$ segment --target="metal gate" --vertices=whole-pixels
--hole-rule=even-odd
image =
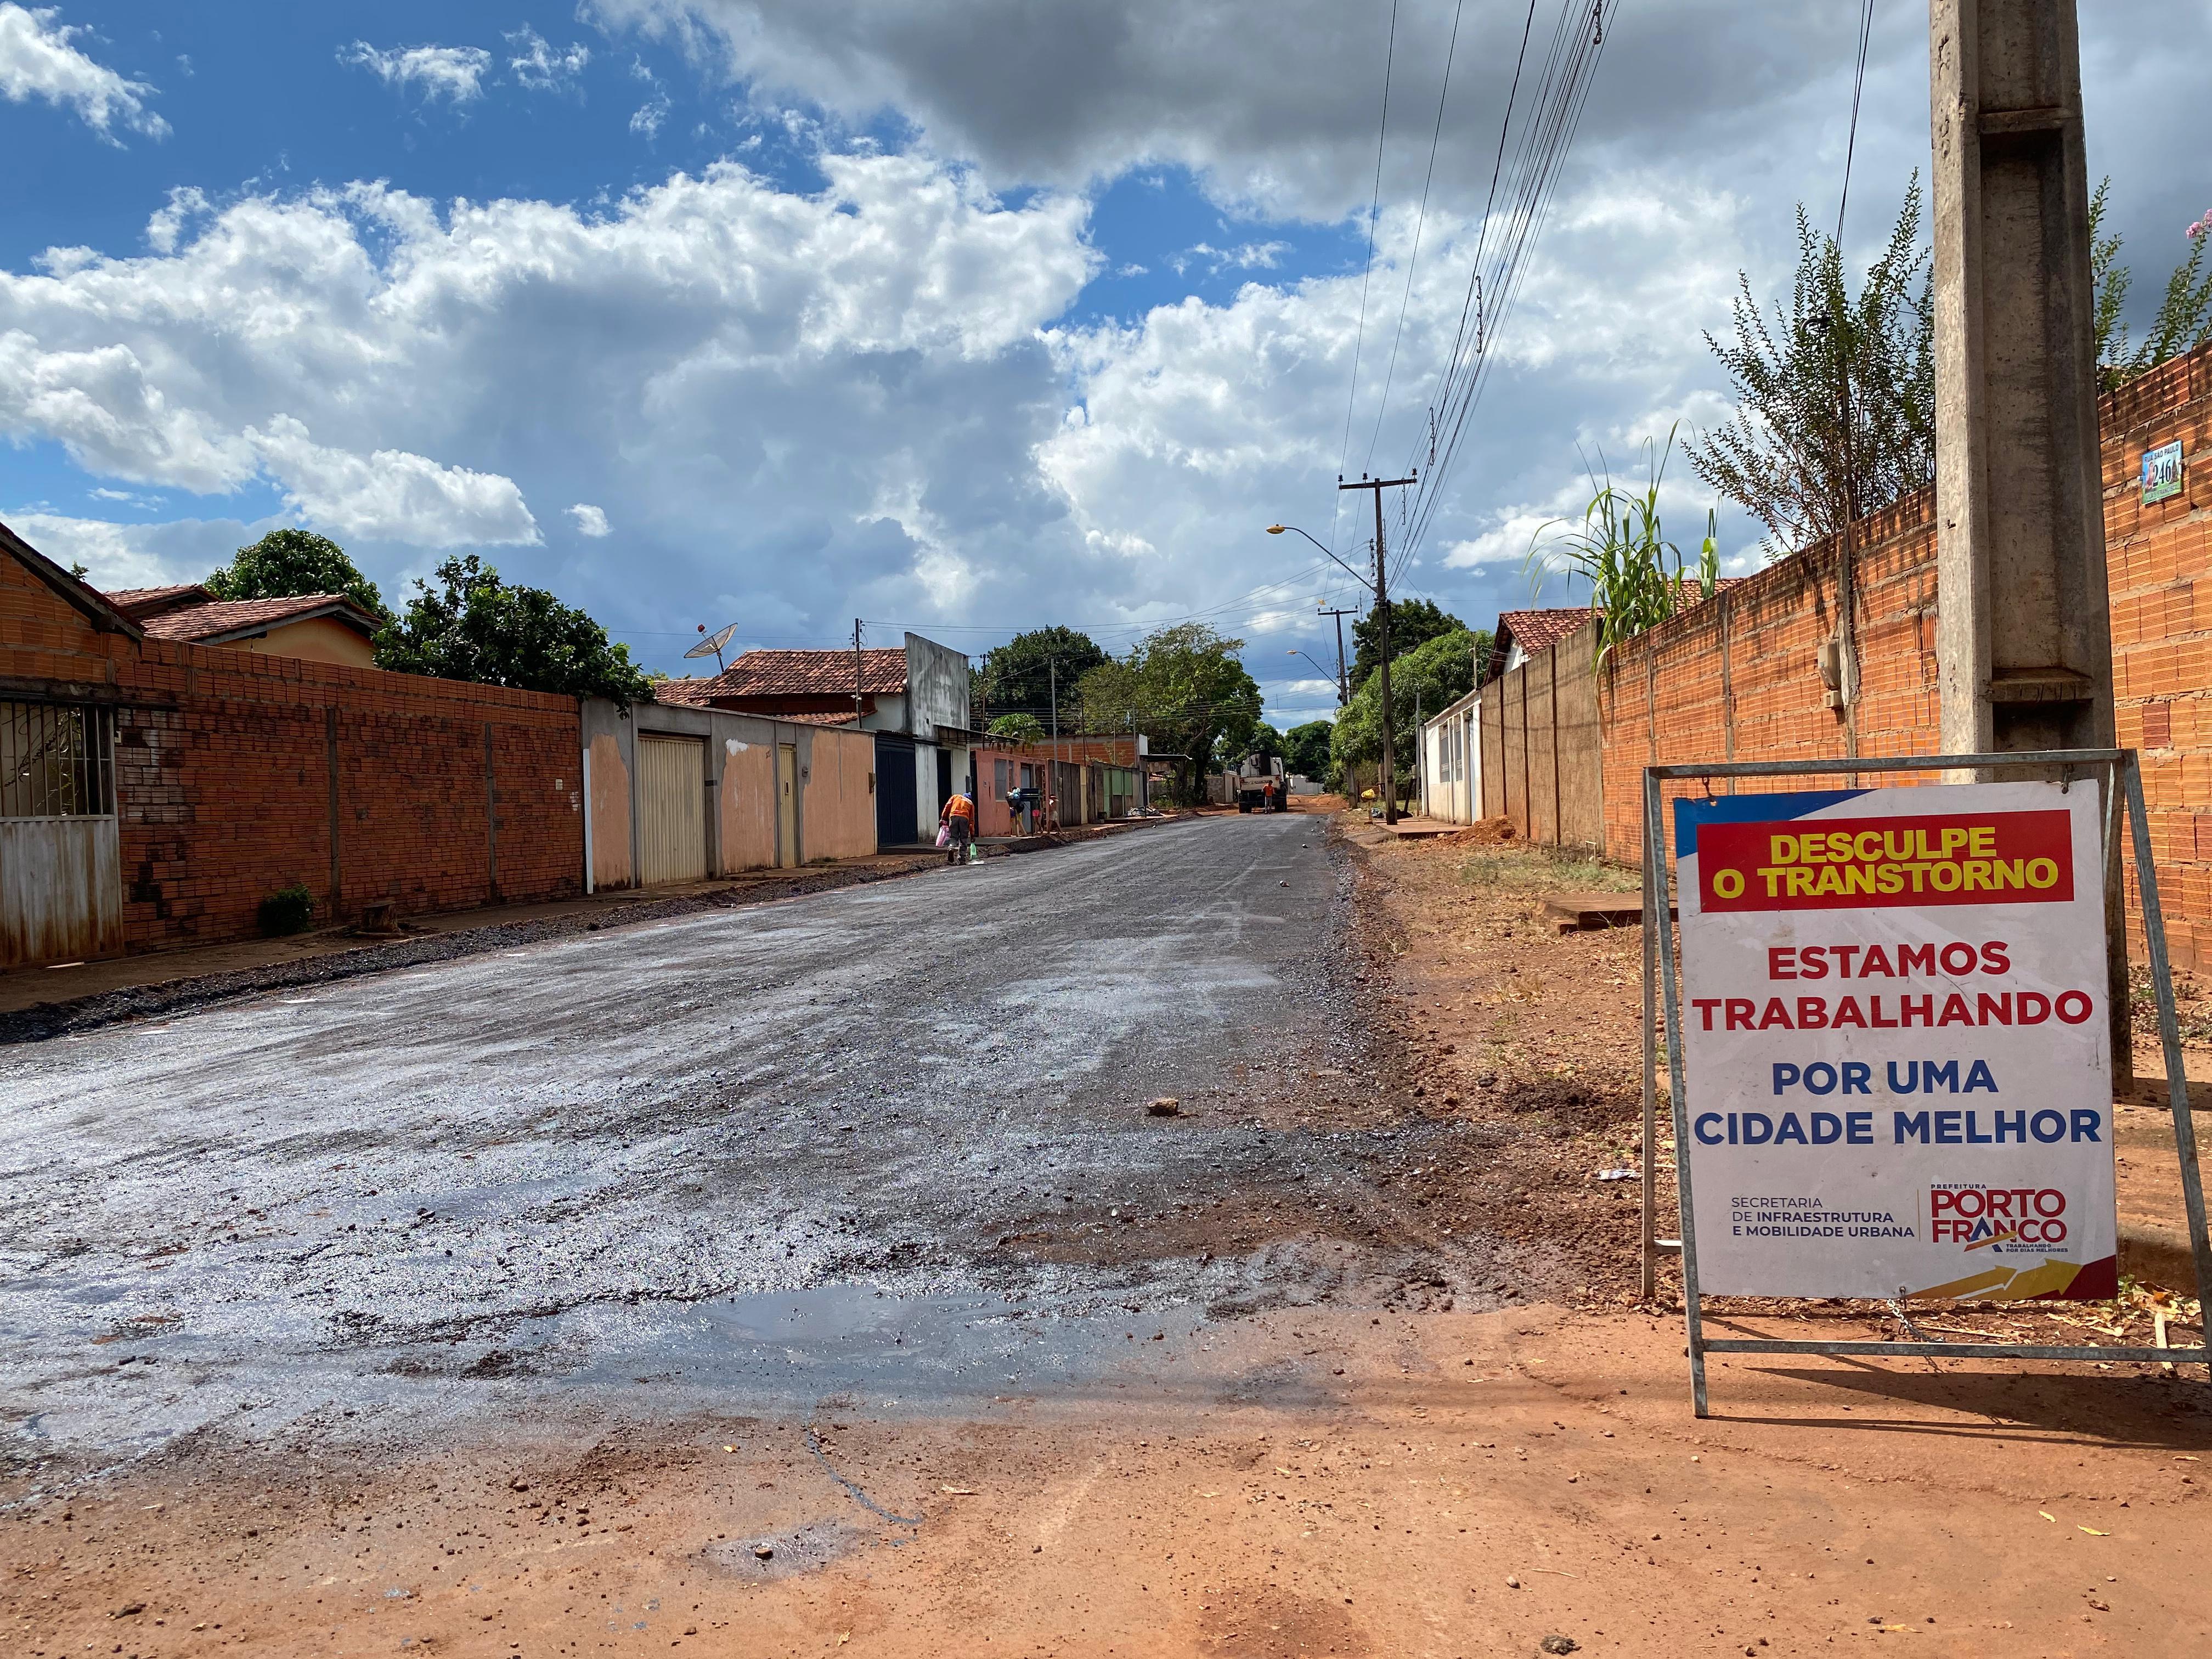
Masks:
[[[640,878],[642,886],[705,879],[708,868],[705,830],[705,761],[703,739],[641,733],[638,739],[640,804]]]
[[[875,736],[877,841],[880,848],[915,843],[918,835],[918,800],[915,746],[910,740],[878,732]]]
[[[114,802],[112,726],[108,714],[99,709],[0,701],[0,967],[120,954],[123,944],[119,842]]]

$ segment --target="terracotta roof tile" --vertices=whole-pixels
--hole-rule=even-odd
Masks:
[[[714,697],[850,696],[854,691],[854,653],[848,650],[757,650],[742,654],[721,676],[699,684],[714,688],[704,695]],[[900,695],[907,690],[907,659],[903,648],[864,648],[860,653],[860,691],[865,695]]]
[[[1500,614],[1498,632],[1510,633],[1512,641],[1518,644],[1525,653],[1533,655],[1568,636],[1591,619],[1588,606],[1568,608],[1506,611]]]
[[[185,641],[206,641],[263,629],[315,614],[326,614],[367,634],[375,631],[375,620],[343,595],[313,594],[268,599],[207,602],[145,617],[141,623],[149,637]]]
[[[130,615],[150,608],[176,608],[179,604],[212,601],[213,596],[200,584],[179,584],[163,586],[108,592],[104,595],[112,605]]]

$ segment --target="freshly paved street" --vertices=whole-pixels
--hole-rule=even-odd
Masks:
[[[1352,818],[1206,817],[1041,854],[263,995],[0,1051],[0,1648],[35,1659],[296,1659],[297,1655],[638,1656],[1312,1655],[1814,1654],[1911,1632],[1925,1653],[2051,1652],[2203,1650],[2207,1415],[2197,1378],[1992,1362],[1721,1361],[1711,1420],[1688,1415],[1679,1317],[1633,1302],[1634,1203],[1597,1176],[1634,1142],[1634,938],[1534,926],[1529,900],[1564,878],[1540,854],[1390,846]]]
[[[1310,1300],[1407,1267],[1395,1229],[1383,1243],[1341,1119],[1301,1127],[1293,1104],[1348,1095],[1353,1037],[1327,951],[1337,889],[1322,819],[1256,816],[1156,826],[1071,849],[241,1001],[5,1052],[0,1095],[9,1130],[0,1177],[0,1401],[13,1453],[140,1449],[213,1425],[233,1435],[380,1438],[487,1413],[510,1419],[537,1395],[611,1389],[623,1412],[807,1401],[848,1386],[909,1404],[1080,1378],[1125,1342],[1133,1310],[1153,1330],[1189,1330],[1211,1307]],[[1145,1103],[1171,1094],[1188,1117],[1150,1117]]]

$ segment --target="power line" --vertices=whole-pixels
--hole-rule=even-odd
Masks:
[[[1393,0],[1386,45],[1386,61],[1373,187],[1354,352],[1338,472],[1340,477],[1348,464],[1350,431],[1355,407],[1359,366],[1364,348],[1364,316],[1373,267],[1376,224],[1379,218],[1380,185],[1383,162],[1391,78],[1395,58],[1395,32],[1398,7],[1397,0]],[[1333,548],[1338,511],[1332,510],[1330,542]]]
[[[1518,88],[1526,72],[1536,4],[1531,0],[1502,128],[1492,190],[1480,230],[1460,325],[1439,382],[1436,435],[1417,498],[1407,510],[1408,529],[1400,540],[1399,563],[1409,563],[1425,541],[1492,366],[1491,348],[1510,313],[1527,273],[1527,257],[1547,221],[1565,161],[1595,82],[1595,69],[1604,42],[1607,0],[1565,0],[1551,35],[1528,110],[1516,127]]]
[[[1839,258],[1864,82],[1869,55],[1875,0],[1863,0],[1856,48],[1856,59],[1846,155],[1838,207],[1837,240]]]
[[[1431,151],[1409,257],[1400,315],[1394,334],[1392,349],[1366,460],[1370,468],[1389,406],[1389,401],[1417,265],[1446,105],[1464,0],[1457,0],[1443,74]]]

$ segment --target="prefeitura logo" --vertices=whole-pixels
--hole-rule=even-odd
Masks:
[[[1973,1183],[1946,1183],[1929,1188],[1927,1210],[1931,1243],[1955,1244],[1966,1252],[1986,1251],[1996,1255],[2022,1254],[2046,1255],[2067,1247],[2069,1199],[2063,1190],[2050,1187],[1993,1187]]]

